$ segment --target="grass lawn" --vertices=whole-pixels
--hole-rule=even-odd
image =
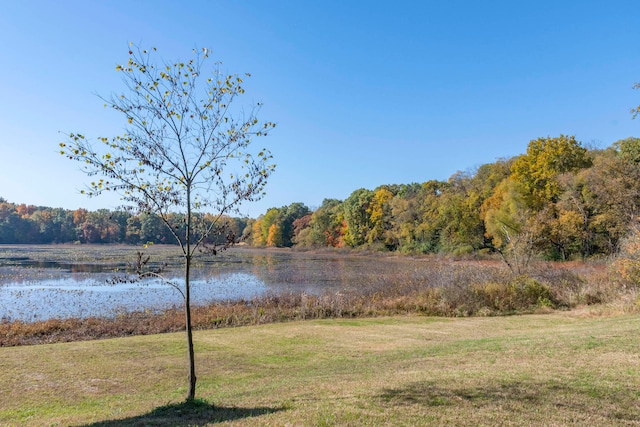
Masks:
[[[79,425],[107,426],[152,425],[314,426],[521,425],[640,425],[640,315],[593,317],[581,312],[561,312],[553,314],[481,318],[457,318],[403,317],[345,320],[321,320],[195,332],[198,379],[197,401],[190,405],[180,404],[186,393],[186,354],[183,333],[58,344],[0,348],[0,425],[48,426]]]

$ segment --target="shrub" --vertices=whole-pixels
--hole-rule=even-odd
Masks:
[[[624,282],[638,286],[640,285],[640,221],[636,221],[636,223],[630,227],[630,231],[627,237],[621,243],[620,251],[616,259],[612,265],[612,270],[614,277]]]
[[[549,286],[545,285],[530,277],[523,275],[519,275],[510,281],[505,283],[490,282],[482,284],[476,284],[471,286],[471,291],[472,295],[471,302],[473,314],[488,309],[494,312],[503,313],[509,313],[519,311],[525,311],[540,307],[553,307],[556,305]]]
[[[475,250],[472,245],[460,245],[453,249],[452,254],[455,257],[460,257],[467,256],[473,254],[474,254]]]

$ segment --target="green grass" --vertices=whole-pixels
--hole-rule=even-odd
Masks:
[[[197,402],[182,403],[186,390],[186,359],[183,334],[168,334],[60,344],[0,348],[0,425],[48,426],[79,425],[107,426],[300,425],[308,426],[451,425],[640,425],[640,316],[580,317],[576,312],[541,315],[458,319],[419,317],[400,317],[348,320],[322,320],[197,332],[195,336],[198,377]]]

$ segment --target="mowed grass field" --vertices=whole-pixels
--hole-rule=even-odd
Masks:
[[[537,315],[464,318],[398,317],[349,320],[322,320],[205,331],[195,333],[199,401],[189,406],[181,404],[186,392],[186,353],[183,333],[167,334],[59,344],[0,348],[0,425],[57,426],[67,425],[120,426],[200,426],[209,425],[254,426],[409,426],[433,425],[488,426],[640,425],[640,315],[592,316],[587,312],[576,311]]]

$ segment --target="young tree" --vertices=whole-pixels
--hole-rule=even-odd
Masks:
[[[184,283],[176,287],[183,295],[189,366],[188,401],[194,399],[196,383],[191,317],[190,275],[193,257],[197,250],[208,249],[213,254],[233,243],[233,235],[222,245],[205,247],[205,238],[214,233],[227,234],[222,220],[229,212],[237,212],[241,203],[261,199],[268,178],[275,169],[268,149],[253,150],[251,144],[254,137],[266,136],[276,125],[271,122],[259,122],[257,116],[261,103],[246,112],[233,103],[244,93],[243,78],[236,74],[223,74],[217,61],[208,69],[210,49],[194,50],[192,60],[169,62],[155,59],[157,49],[145,50],[130,44],[128,63],[115,67],[122,75],[125,91],[103,99],[106,105],[123,115],[126,121],[123,135],[91,141],[79,133],[69,133],[65,142],[60,143],[62,154],[81,163],[84,172],[90,176],[99,176],[83,192],[89,196],[96,196],[106,191],[116,191],[126,204],[140,213],[154,213],[165,224],[181,248],[184,261]],[[171,221],[175,213],[182,213],[184,220],[179,231]]]

